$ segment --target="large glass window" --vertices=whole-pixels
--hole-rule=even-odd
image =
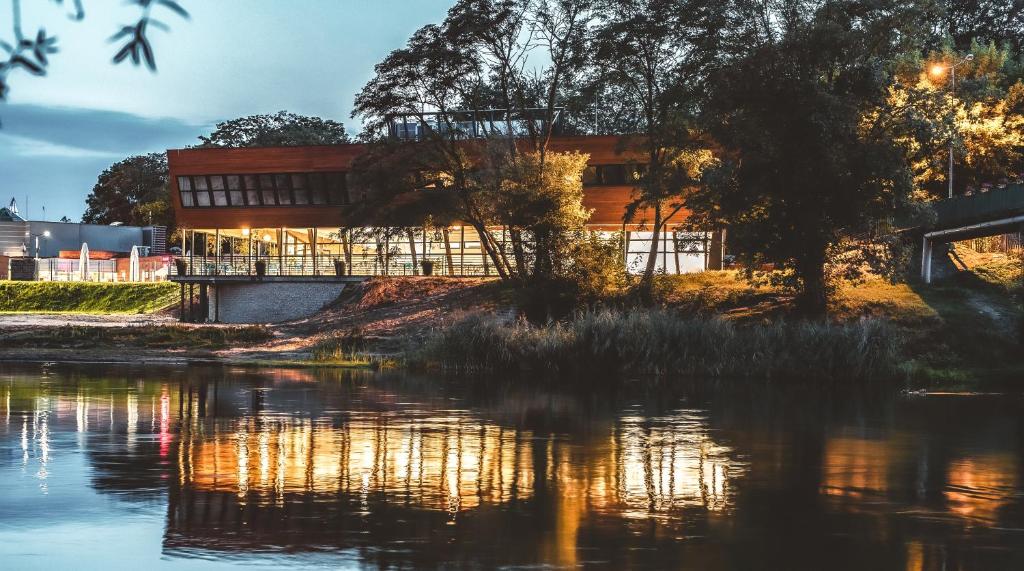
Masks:
[[[267,206],[340,205],[350,204],[345,173],[339,172],[318,173],[288,173],[180,176],[177,179],[182,207]]]
[[[638,184],[646,172],[646,165],[630,164],[613,164],[611,165],[599,165],[586,167],[583,173],[583,186],[625,186]]]

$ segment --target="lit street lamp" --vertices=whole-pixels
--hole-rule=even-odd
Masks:
[[[37,259],[39,258],[39,237],[48,238],[51,236],[51,232],[47,230],[39,234],[31,234],[30,237],[34,238],[34,258]],[[23,254],[27,254],[27,245],[23,243],[22,248]]]
[[[956,68],[974,59],[974,54],[968,54],[958,62],[951,65],[937,63],[932,66],[930,70],[931,75],[936,78],[940,77],[948,70],[950,73],[950,91],[951,97],[955,97],[956,79]],[[953,179],[954,157],[955,127],[955,121],[953,122],[954,134],[950,137],[949,152],[949,163],[947,180],[948,182],[948,197],[953,198]]]

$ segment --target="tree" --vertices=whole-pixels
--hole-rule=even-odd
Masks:
[[[1024,0],[945,0],[942,4],[942,16],[935,27],[935,34],[938,40],[952,39],[954,47],[961,51],[969,50],[974,43],[986,44],[991,43],[999,47],[1009,46],[1018,53],[1024,45]]]
[[[349,138],[342,123],[317,117],[300,115],[283,110],[271,115],[253,115],[218,123],[211,135],[199,137],[204,146],[229,147],[250,147],[316,145],[329,145],[349,143]]]
[[[0,101],[5,99],[10,87],[9,75],[18,69],[37,76],[46,75],[50,56],[58,52],[57,37],[48,35],[42,26],[33,34],[25,34],[21,16],[21,0],[11,0],[12,14],[12,32],[9,40],[0,39],[0,49],[7,54],[6,60],[0,60]],[[113,57],[114,64],[129,60],[136,66],[144,64],[152,71],[156,72],[156,60],[147,34],[152,27],[167,31],[167,25],[153,16],[154,8],[162,8],[188,20],[188,12],[175,0],[129,0],[141,13],[135,24],[121,27],[109,40],[113,42],[124,41]],[[81,21],[86,17],[82,0],[69,0],[73,10],[69,15],[74,21]],[[64,5],[64,0],[55,0],[55,4]]]
[[[1016,178],[1024,169],[1024,88],[1018,64],[1009,49],[975,42],[968,53],[957,51],[949,44],[938,50],[907,54],[897,60],[894,67],[896,83],[890,88],[890,107],[902,111],[908,128],[901,139],[907,146],[919,196],[923,200],[946,197],[948,190],[949,147],[952,140],[954,149],[954,193],[959,194],[983,184]],[[950,88],[950,67],[956,65],[957,83],[955,91]]]
[[[369,141],[387,147],[388,128],[396,116],[424,127],[406,169],[454,194],[458,218],[473,226],[481,238],[481,245],[501,277],[525,279],[548,274],[557,237],[548,235],[545,225],[524,233],[522,228],[508,228],[509,241],[498,241],[493,233],[495,205],[487,201],[497,189],[508,188],[498,176],[524,175],[525,171],[515,167],[525,153],[536,153],[540,170],[545,170],[549,143],[555,127],[564,86],[581,70],[585,52],[585,35],[593,2],[589,0],[463,0],[454,5],[443,24],[426,26],[415,33],[404,48],[396,50],[375,67],[376,75],[357,96],[354,114],[365,117]],[[531,183],[547,180],[544,176],[536,176]]]
[[[167,161],[164,152],[128,157],[112,165],[101,173],[92,191],[86,199],[87,208],[82,220],[87,223],[106,224],[117,222],[133,225],[148,225],[153,224],[173,226],[173,215],[169,202]]]
[[[638,211],[649,211],[652,216],[650,231],[656,236],[665,230],[673,216],[683,208],[683,197],[698,182],[689,174],[700,174],[691,161],[702,145],[693,132],[701,95],[711,66],[716,62],[719,40],[718,33],[725,21],[725,3],[702,0],[609,0],[601,2],[599,23],[594,36],[594,81],[605,89],[599,90],[617,123],[627,125],[630,130],[619,134],[643,136],[623,138],[623,145],[639,148],[647,157],[646,171],[639,181],[638,190],[627,210],[626,219],[633,219]],[[652,240],[640,286],[647,293],[652,285],[660,240]]]
[[[840,270],[857,266],[842,263],[850,244],[866,245],[879,222],[891,216],[908,203],[914,186],[904,147],[896,140],[893,126],[899,123],[887,99],[893,81],[886,64],[899,54],[919,48],[928,22],[925,2],[840,0],[836,1],[801,0],[763,13],[763,2],[737,3],[740,27],[732,32],[736,51],[726,55],[726,63],[713,75],[705,112],[707,129],[722,151],[722,164],[707,174],[704,186],[688,200],[701,222],[726,224],[732,246],[751,270],[764,263],[775,264],[797,292],[799,305],[807,314],[822,315]]]

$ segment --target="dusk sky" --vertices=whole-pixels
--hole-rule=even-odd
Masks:
[[[85,0],[86,20],[73,23],[66,15],[68,9],[48,0],[25,0],[23,17],[26,34],[44,26],[49,34],[57,36],[61,52],[53,56],[47,78],[39,78],[17,71],[9,77],[11,89],[7,102],[0,105],[0,206],[16,196],[24,216],[26,195],[29,199],[29,217],[51,219],[67,216],[77,222],[85,208],[85,199],[103,168],[127,156],[192,145],[217,122],[241,116],[285,110],[343,121],[353,136],[360,128],[349,117],[354,95],[372,75],[374,65],[421,26],[442,20],[452,0],[178,0],[192,15],[187,21],[161,8],[153,14],[172,27],[169,33],[154,29],[150,33],[157,59],[158,74],[126,64],[110,64],[117,47],[106,41],[121,26],[138,20],[138,9],[120,0]],[[0,16],[0,39],[10,40],[11,17],[4,2]]]

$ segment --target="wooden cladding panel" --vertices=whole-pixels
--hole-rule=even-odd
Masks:
[[[198,148],[167,151],[171,178],[172,202],[179,226],[195,228],[334,227],[342,218],[345,206],[273,207],[227,207],[181,208],[177,177],[184,175],[251,174],[302,172],[333,172],[350,170],[353,161],[364,151],[361,144],[348,145],[225,149],[221,148]],[[619,164],[644,161],[642,152],[623,150],[638,147],[627,143],[617,136],[555,137],[549,148],[557,152],[576,151],[590,154],[589,165]],[[619,226],[634,188],[626,187],[586,187],[584,204],[594,210],[590,223],[605,226]],[[651,221],[645,212],[638,212],[634,224]],[[686,217],[681,212],[673,221],[680,221]]]

